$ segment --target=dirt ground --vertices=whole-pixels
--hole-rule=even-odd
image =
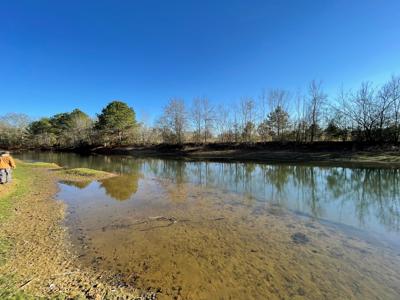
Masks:
[[[76,255],[71,250],[67,230],[62,223],[65,213],[65,206],[62,202],[54,200],[54,196],[57,192],[57,181],[62,179],[75,180],[83,180],[83,176],[67,174],[52,166],[46,165],[40,166],[18,162],[15,179],[12,184],[1,187],[0,192],[1,213],[0,224],[0,239],[1,243],[0,260],[0,298],[49,298],[66,299],[70,298],[101,299],[152,299],[151,295],[141,296],[139,291],[133,289],[114,287],[102,281],[102,274],[95,274],[88,270],[83,269],[78,265]],[[101,174],[102,177],[111,175]]]

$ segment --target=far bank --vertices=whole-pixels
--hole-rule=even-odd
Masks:
[[[73,151],[78,153],[112,155],[125,155],[139,157],[156,157],[176,159],[242,162],[287,163],[300,163],[340,165],[347,165],[351,164],[358,165],[400,167],[400,145],[396,144],[378,144],[350,142],[325,142],[305,143],[301,144],[292,142],[270,142],[266,143],[243,144],[243,143],[234,144],[230,143],[211,143],[203,145],[188,143],[181,145],[162,144],[158,145],[138,145],[107,147],[67,149],[61,151]]]
[[[169,159],[198,160],[221,162],[241,162],[274,163],[301,164],[344,166],[352,165],[357,166],[400,167],[400,144],[389,144],[354,142],[324,142],[306,143],[284,142],[248,143],[214,143],[202,144],[186,143],[181,145],[167,144],[143,145],[103,146],[92,147],[84,146],[69,148],[56,148],[14,149],[14,153],[22,153],[28,151],[40,151],[71,152],[86,155],[119,155],[143,158],[149,157]]]

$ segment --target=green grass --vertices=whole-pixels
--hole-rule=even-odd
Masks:
[[[12,201],[28,192],[28,188],[31,182],[30,175],[29,177],[30,172],[28,167],[23,165],[19,164],[16,170],[14,170],[13,175],[14,179],[13,186],[10,187],[11,191],[7,194],[0,197],[0,222],[3,222],[5,218],[9,216],[12,205]]]
[[[73,169],[69,169],[63,170],[63,172],[69,175],[79,176],[86,177],[99,177],[108,176],[111,174],[103,171],[102,171],[85,168],[75,168]]]
[[[31,163],[23,163],[29,166],[35,167],[50,168],[60,168],[57,164],[53,163],[43,162],[35,162]]]
[[[7,194],[0,196],[0,224],[6,221],[11,215],[13,210],[12,209],[14,202],[29,192],[29,188],[33,183],[30,174],[29,166],[22,164],[18,164],[17,169],[13,172],[14,178],[13,186],[10,186],[11,190]],[[0,274],[0,299],[34,299],[31,297],[18,290],[15,286],[14,280],[12,276],[8,274]],[[0,236],[0,266],[6,262],[9,251],[12,247],[12,241]]]

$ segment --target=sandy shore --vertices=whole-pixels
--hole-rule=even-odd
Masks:
[[[114,299],[121,297],[125,299],[141,299],[139,291],[129,288],[119,288],[108,284],[103,278],[103,274],[95,274],[90,270],[83,269],[77,262],[76,254],[71,249],[67,229],[62,225],[66,211],[64,203],[53,199],[58,191],[57,181],[66,179],[75,181],[112,176],[112,174],[91,172],[87,173],[77,171],[67,172],[50,164],[29,164],[18,162],[18,166],[15,172],[15,180],[11,185],[1,186],[0,195],[0,299],[20,297],[27,298],[54,298],[61,299],[65,298]]]

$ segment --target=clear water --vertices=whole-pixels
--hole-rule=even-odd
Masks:
[[[206,299],[324,298],[397,299],[400,293],[400,193],[399,188],[400,170],[390,168],[376,168],[240,163],[193,162],[180,160],[145,159],[117,156],[82,156],[64,153],[39,153],[31,152],[20,155],[20,159],[53,162],[68,167],[85,167],[114,172],[121,176],[99,181],[81,183],[61,182],[58,197],[67,203],[69,212],[66,223],[70,229],[72,239],[83,265],[103,274],[117,286],[131,286],[158,291],[159,298]]]

